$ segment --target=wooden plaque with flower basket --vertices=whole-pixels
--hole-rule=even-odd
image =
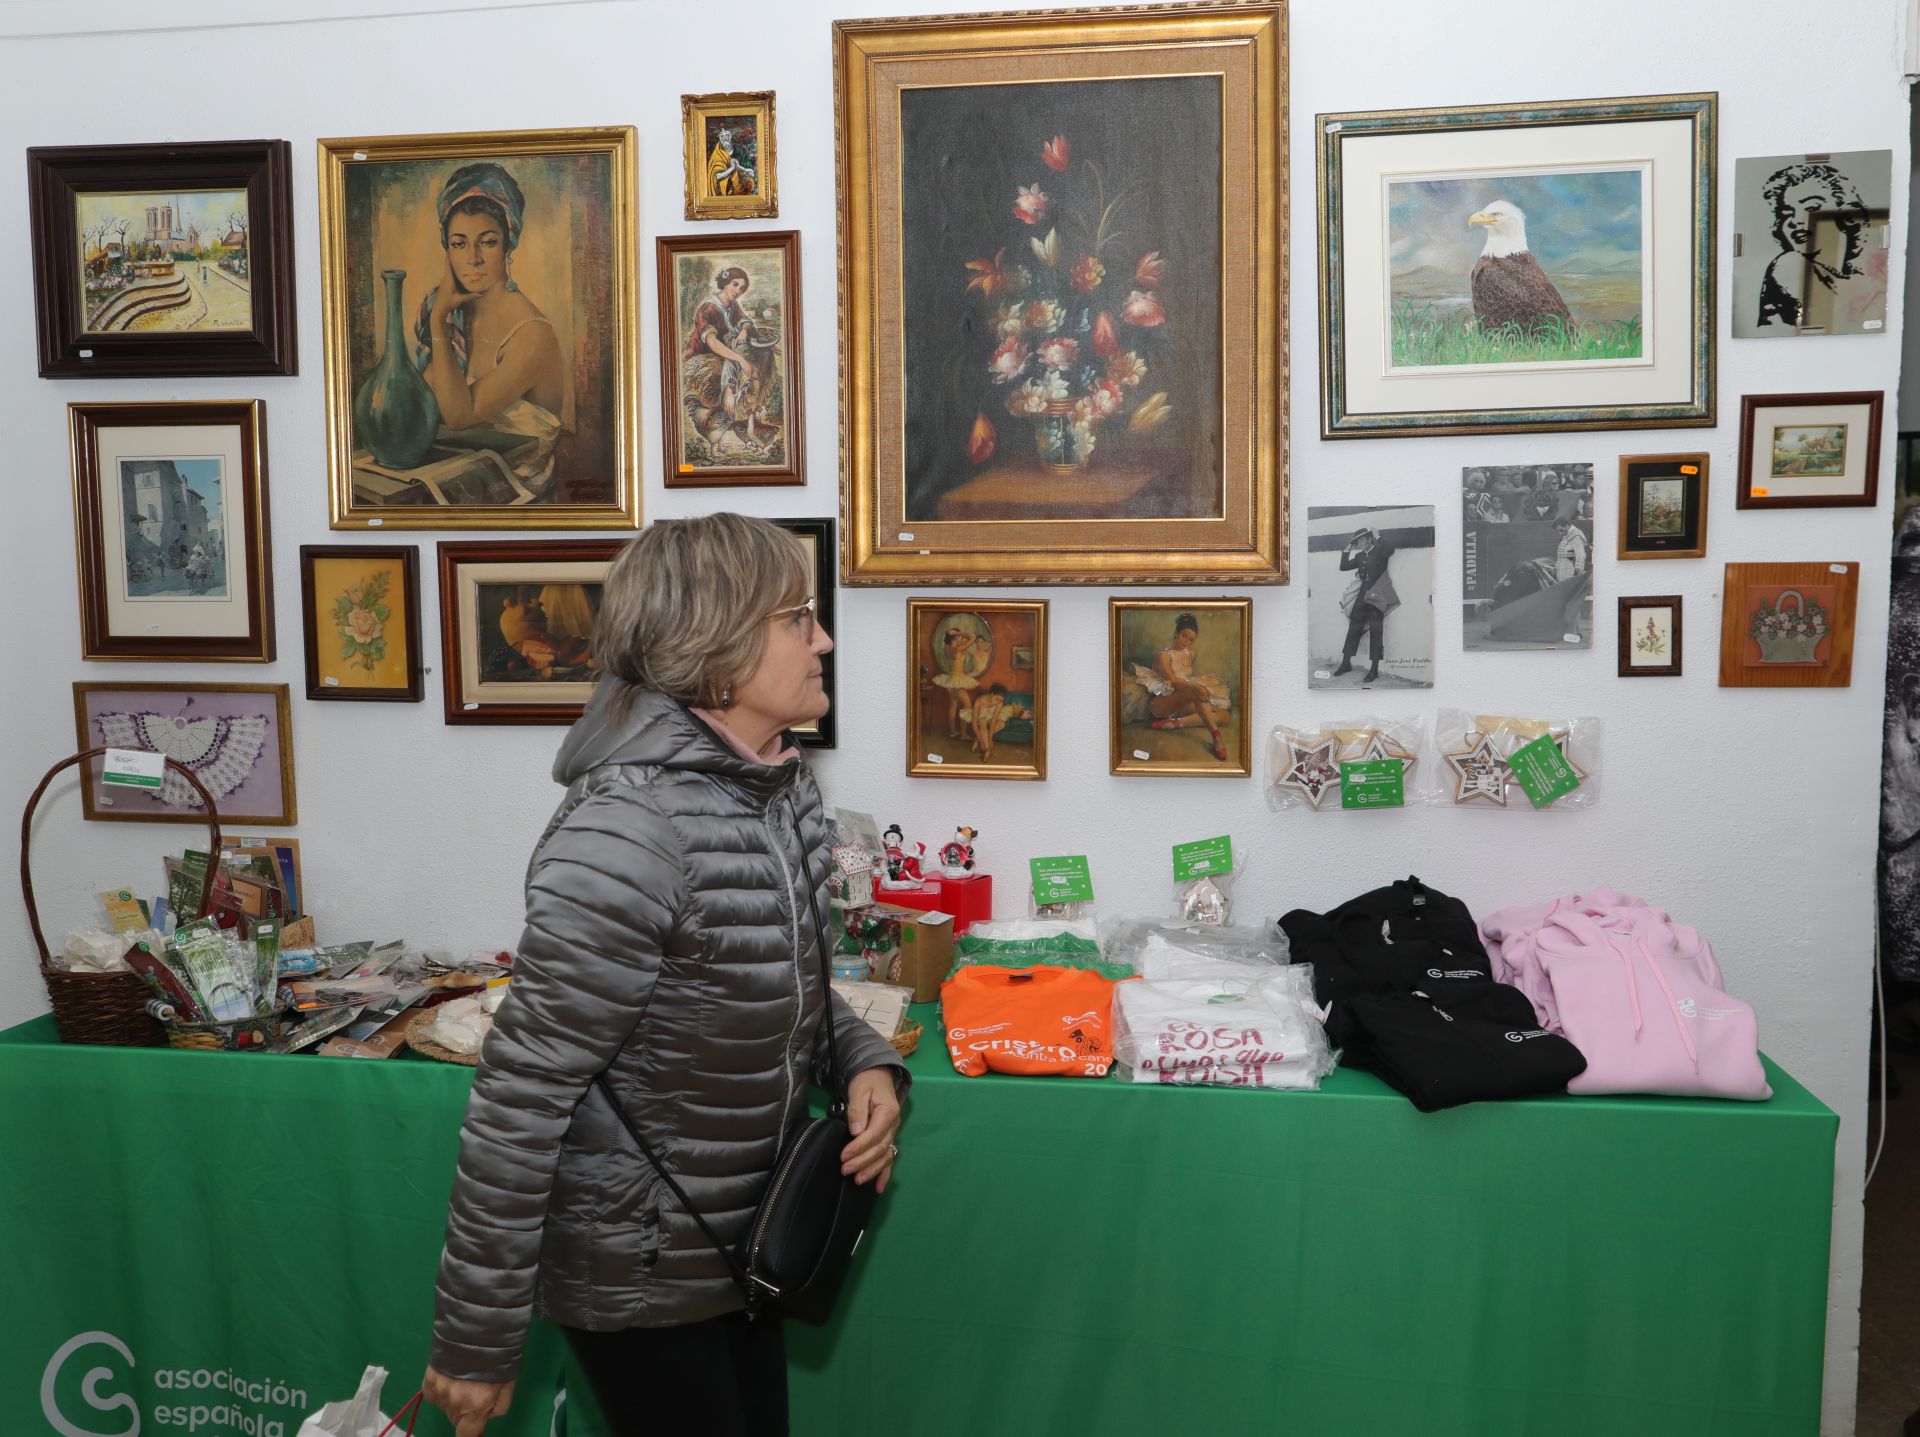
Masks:
[[[1727,564],[1723,591],[1720,680],[1721,687],[1845,687],[1850,685],[1860,564],[1848,562]]]
[[[106,747],[94,747],[69,756],[48,770],[28,799],[21,822],[20,871],[24,903],[56,1025],[63,1042],[123,1046],[157,1046],[164,1040],[161,1026],[147,1013],[145,1005],[151,995],[144,981],[132,971],[100,973],[69,972],[54,968],[39,916],[31,877],[30,852],[33,819],[38,803],[56,776],[67,769],[106,755]],[[210,832],[209,863],[203,883],[196,916],[206,916],[210,909],[221,839],[217,810],[211,794],[188,768],[168,757],[164,766],[176,772],[197,792],[204,804]]]

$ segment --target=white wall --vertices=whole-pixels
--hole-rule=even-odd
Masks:
[[[1468,0],[1298,0],[1292,38],[1292,504],[1438,504],[1438,688],[1418,703],[1607,719],[1606,803],[1582,816],[1421,811],[1392,816],[1270,814],[1256,782],[1118,779],[1106,774],[1105,591],[1029,590],[1052,601],[1055,722],[1046,784],[905,780],[899,668],[905,594],[865,589],[841,594],[841,749],[817,761],[830,797],[936,839],[968,821],[1011,900],[1028,855],[1092,848],[1097,881],[1115,909],[1155,906],[1166,886],[1168,842],[1231,829],[1252,865],[1239,895],[1243,917],[1328,905],[1411,870],[1480,908],[1605,882],[1658,897],[1712,936],[1734,989],[1758,1006],[1766,1049],[1842,1114],[1829,1329],[1828,1431],[1851,1432],[1856,1347],[1873,875],[1887,579],[1887,508],[1744,515],[1730,501],[1741,393],[1898,388],[1899,337],[1727,341],[1726,224],[1721,222],[1720,428],[1705,431],[1323,443],[1316,438],[1313,116],[1315,111],[1719,90],[1721,176],[1739,155],[1892,147],[1906,176],[1908,111],[1899,65],[1898,0],[1749,0],[1734,23],[1725,7],[1622,0],[1605,11],[1550,5],[1509,26]],[[5,434],[11,605],[1,787],[17,805],[45,765],[73,748],[70,681],[224,679],[290,682],[306,869],[324,936],[392,936],[461,948],[515,940],[522,864],[555,796],[545,777],[557,730],[443,728],[435,674],[423,706],[312,704],[300,699],[297,545],[331,541],[326,504],[314,138],[331,135],[631,123],[640,131],[643,462],[650,516],[688,515],[721,503],[768,515],[836,510],[833,140],[829,18],[902,9],[900,0],[735,0],[727,6],[610,2],[305,23],[295,9],[207,3],[125,9],[122,27],[204,22],[204,28],[12,39],[0,51],[0,153],[10,154],[18,203],[25,145],[280,136],[293,140],[300,378],[50,383],[34,377],[29,267],[19,249],[0,295],[0,428]],[[274,666],[85,665],[79,653],[63,407],[69,400],[257,396],[267,401],[281,655]],[[733,87],[778,90],[781,226],[802,230],[812,425],[807,490],[664,493],[658,467],[652,236],[683,231],[678,95]],[[1599,533],[1611,533],[1616,455],[1697,446],[1713,451],[1711,556],[1703,561],[1599,566],[1596,647],[1590,654],[1465,655],[1459,650],[1456,486],[1464,464],[1588,461],[1602,477]],[[1855,684],[1841,691],[1720,690],[1714,681],[1721,564],[1729,560],[1862,560]],[[149,888],[187,828],[82,824],[71,785],[38,826],[42,909],[56,934],[89,915],[91,892],[126,880]],[[1305,692],[1303,587],[1255,590],[1255,724],[1337,715],[1352,699]],[[1615,679],[1613,598],[1644,591],[1684,593],[1691,635],[1683,680]],[[0,1023],[43,1010],[20,907],[9,893],[0,920],[12,957],[0,969]],[[26,4],[0,16],[0,25],[73,27],[72,7]],[[289,23],[227,24],[264,9]]]

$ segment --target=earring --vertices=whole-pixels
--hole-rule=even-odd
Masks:
[[[720,708],[725,711],[731,707],[731,692],[730,685],[723,687],[722,693],[720,697]]]

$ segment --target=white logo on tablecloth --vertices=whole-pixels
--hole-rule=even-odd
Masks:
[[[111,1347],[131,1369],[135,1360],[127,1346],[112,1334],[96,1331],[79,1334],[64,1344],[56,1351],[45,1369],[41,1385],[41,1403],[43,1414],[53,1430],[63,1437],[137,1437],[141,1429],[140,1413],[135,1399],[125,1392],[104,1399],[97,1391],[99,1384],[114,1377],[110,1368],[100,1366],[89,1370],[81,1382],[81,1394],[90,1407],[101,1413],[124,1409],[133,1415],[131,1425],[116,1433],[102,1434],[72,1424],[60,1410],[56,1395],[60,1375],[66,1360],[83,1347],[99,1344]]]

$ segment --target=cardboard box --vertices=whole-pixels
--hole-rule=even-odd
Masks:
[[[901,925],[901,952],[899,982],[913,989],[913,1002],[929,1002],[939,998],[940,986],[950,974],[954,959],[954,925],[951,915],[933,910],[908,915]]]

